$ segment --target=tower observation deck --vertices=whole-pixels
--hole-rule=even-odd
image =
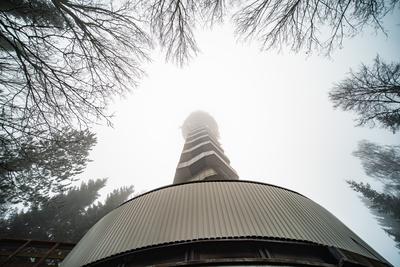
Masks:
[[[185,142],[172,185],[158,188],[135,197],[116,208],[96,223],[79,242],[61,264],[62,267],[94,266],[115,266],[122,267],[145,266],[269,266],[374,267],[387,267],[392,265],[387,261],[332,214],[308,198],[296,192],[274,185],[251,181],[240,180],[236,172],[232,167],[219,142],[219,130],[216,122],[209,114],[199,111],[191,114],[185,121],[182,127],[182,132]]]

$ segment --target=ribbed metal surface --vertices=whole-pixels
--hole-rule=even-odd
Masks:
[[[358,253],[367,257],[383,261],[385,260],[329,212],[311,200],[297,193],[274,186],[259,183],[243,181],[209,181],[176,185],[158,189],[135,198],[114,210],[103,218],[87,233],[63,262],[62,267],[73,267],[80,266],[121,253],[146,247],[184,241],[221,238],[273,238],[315,242],[319,244],[336,247]]]

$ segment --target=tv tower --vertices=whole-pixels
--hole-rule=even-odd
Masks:
[[[274,185],[252,181],[240,180],[220,145],[218,126],[214,119],[206,112],[198,111],[191,114],[183,123],[182,130],[185,143],[176,171],[173,184],[155,189],[135,197],[116,208],[95,224],[80,241],[62,263],[61,267],[98,266],[264,266],[377,267],[392,266],[386,260],[328,211],[308,198],[296,192]]]

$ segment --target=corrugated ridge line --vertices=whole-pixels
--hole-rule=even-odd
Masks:
[[[338,245],[338,240],[341,238],[335,233],[337,232],[337,228],[333,228],[328,224],[326,224],[325,216],[323,212],[320,211],[322,210],[315,209],[315,205],[313,205],[314,203],[307,204],[306,201],[300,200],[299,201],[301,202],[306,214],[313,216],[313,218],[316,222],[320,222],[317,224],[315,224],[315,228],[320,230],[318,231],[313,231],[319,236],[321,241],[319,242],[324,242],[328,245]]]
[[[234,214],[234,204],[230,198],[230,194],[226,193],[228,192],[230,193],[233,189],[232,190],[232,186],[228,185],[229,190],[224,190],[224,184],[219,184],[220,186],[220,195],[222,210],[223,208],[225,217],[228,220],[224,220],[225,224],[229,226],[224,229],[225,230],[225,234],[227,237],[231,237],[238,236],[239,234],[239,225],[233,214]]]
[[[167,239],[166,232],[167,234],[168,224],[171,219],[171,213],[168,209],[168,206],[169,208],[171,202],[171,198],[170,194],[166,194],[164,199],[161,203],[161,208],[162,210],[164,221],[162,221],[161,226],[159,232],[159,243],[165,242]]]
[[[108,215],[107,220],[102,220],[98,228],[99,228],[98,231],[97,236],[98,236],[97,240],[95,244],[97,245],[98,249],[97,251],[87,247],[88,246],[80,246],[84,248],[80,248],[86,252],[83,256],[82,259],[83,262],[91,262],[93,257],[94,258],[96,257],[91,255],[98,253],[101,249],[101,244],[106,242],[103,241],[108,238],[106,237],[113,231],[110,231],[115,223],[116,219],[112,217],[114,214],[117,218],[119,214],[119,210],[115,210],[114,213]]]
[[[201,234],[199,230],[199,221],[200,219],[198,211],[199,211],[200,207],[199,201],[193,201],[193,209],[191,209],[190,214],[190,218],[193,218],[193,229],[192,234],[194,239],[196,239],[200,238]],[[198,199],[198,194],[199,194],[198,190],[194,190],[194,186],[190,186],[191,191],[190,194],[194,200],[197,199]]]
[[[171,229],[171,225],[173,225],[169,222],[174,219],[171,208],[172,207],[174,206],[175,202],[174,197],[175,199],[175,193],[170,188],[167,188],[159,195],[160,199],[159,206],[163,211],[160,212],[161,215],[165,215],[159,218],[161,225],[159,230],[158,231],[159,235],[158,239],[161,240],[158,242],[163,243],[170,239],[169,238],[167,229]]]
[[[150,211],[152,211],[153,215],[150,220],[151,220],[152,227],[148,227],[149,229],[144,240],[144,244],[149,241],[146,240],[151,240],[152,243],[157,243],[164,242],[164,240],[158,240],[160,235],[160,230],[162,221],[161,220],[163,217],[164,212],[162,212],[161,207],[163,200],[165,197],[165,192],[163,197],[162,194],[158,194],[156,201],[153,202],[153,205]]]
[[[270,190],[271,192],[270,194],[275,197],[275,201],[281,206],[275,205],[276,210],[279,212],[284,219],[287,225],[290,233],[293,237],[299,240],[311,240],[309,234],[305,231],[301,224],[299,225],[297,216],[294,216],[294,210],[292,206],[292,201],[288,195],[285,191],[276,190],[271,188]],[[286,209],[282,209],[283,206]]]
[[[285,238],[285,232],[287,232],[287,229],[285,229],[285,224],[282,220],[278,214],[274,205],[273,199],[272,199],[270,194],[264,194],[262,195],[266,198],[265,199],[264,203],[267,207],[265,211],[270,213],[274,219],[270,222],[274,223],[279,226],[279,234],[275,237]],[[261,199],[264,200],[264,199],[261,195]]]
[[[227,208],[225,209],[226,215],[226,217],[229,222],[231,227],[231,231],[227,233],[231,233],[231,236],[235,236],[238,235],[238,229],[236,221],[232,218],[232,212],[230,212],[232,209],[231,202],[230,204],[228,197],[225,195],[227,195],[226,190],[223,190],[223,184],[221,184],[221,196],[223,196],[223,198],[222,198],[224,202],[223,202]]]
[[[385,260],[377,254],[373,254],[366,249],[354,242],[351,237],[364,246],[365,243],[333,215],[319,205],[304,197],[276,187],[253,183],[211,182],[209,183],[191,183],[159,190],[136,199],[114,210],[98,222],[87,234],[66,259],[73,266],[85,264],[130,250],[172,242],[210,238],[251,237],[263,236],[273,238],[279,238],[303,240],[338,247],[372,257]],[[74,259],[69,259],[73,252]]]
[[[321,210],[316,210],[312,202],[307,202],[299,199],[299,203],[304,211],[304,214],[308,215],[312,218],[314,222],[314,226],[311,230],[319,237],[314,241],[326,243],[328,245],[337,245],[338,237],[336,233],[338,228],[332,228],[332,226],[326,223],[325,217],[324,213],[321,213]]]
[[[129,237],[133,237],[137,236],[137,229],[141,230],[140,229],[139,226],[137,222],[133,222],[132,218],[138,217],[140,215],[140,211],[142,210],[145,203],[143,200],[138,203],[138,205],[128,205],[128,207],[125,212],[128,215],[127,220],[128,220],[126,228],[127,229],[125,235]],[[121,243],[121,247],[124,248],[130,248],[134,246],[134,244],[130,241],[134,238],[125,238],[125,240]]]
[[[315,210],[317,210],[320,214],[321,219],[328,225],[339,230],[335,232],[335,239],[332,239],[332,245],[336,246],[365,255],[366,256],[370,256],[377,257],[377,255],[371,255],[368,251],[361,247],[356,244],[351,238],[358,240],[362,240],[358,236],[337,219],[335,216],[325,209],[324,209],[318,204],[313,202],[312,205],[316,207]]]
[[[177,194],[176,193],[177,201],[178,205],[176,206],[175,207],[177,215],[177,225],[175,229],[176,231],[174,235],[175,238],[171,239],[175,241],[177,239],[181,240],[185,240],[189,237],[184,236],[184,231],[181,230],[185,227],[185,222],[183,216],[186,212],[183,212],[185,207],[186,201],[184,201],[185,193],[188,190],[183,190],[187,188],[182,188],[179,188]],[[190,225],[191,221],[187,221],[190,222],[186,225]]]
[[[145,225],[145,220],[147,217],[143,215],[142,216],[143,210],[148,210],[148,201],[145,201],[149,198],[143,198],[139,205],[137,209],[133,209],[139,213],[136,213],[132,214],[129,222],[130,228],[129,226],[130,231],[127,232],[129,233],[126,244],[127,247],[131,247],[133,249],[137,248],[139,243],[141,239],[141,234],[143,234],[141,230],[142,229],[142,225]],[[131,206],[134,206],[132,202]],[[129,215],[129,210],[128,213]]]
[[[386,258],[385,260],[380,254],[374,254],[374,249],[370,246],[355,233],[349,228],[344,224],[342,224],[342,227],[346,229],[347,229],[347,231],[351,232],[353,236],[357,241],[358,242],[364,246],[365,248],[362,249],[369,251],[368,252],[370,256],[376,257],[381,260],[381,261],[386,262]],[[320,204],[316,203],[314,204],[318,205]],[[333,214],[330,215],[334,216]],[[321,207],[323,208],[322,205]],[[366,248],[368,249],[365,249]]]
[[[308,209],[310,213],[316,213],[316,217],[322,222],[321,226],[325,226],[322,234],[328,237],[325,242],[329,245],[342,247],[344,248],[349,247],[349,235],[353,234],[347,231],[343,231],[343,228],[341,227],[342,223],[338,221],[338,219],[330,214],[327,210],[321,208],[321,206],[317,206],[313,201],[308,205],[303,205]],[[354,251],[354,245],[353,248]]]
[[[177,208],[179,201],[177,197],[178,197],[180,192],[181,192],[181,188],[176,189],[178,190],[172,190],[167,192],[170,199],[170,206],[169,211],[171,215],[170,219],[167,223],[169,231],[168,231],[166,240],[172,240],[176,235],[176,230],[179,219],[180,219],[179,216]]]
[[[232,221],[234,221],[237,227],[235,230],[236,230],[236,234],[229,236],[238,236],[242,235],[243,226],[244,226],[242,221],[240,212],[238,210],[238,205],[237,198],[235,197],[237,194],[235,184],[228,184],[229,190],[225,191],[228,193],[224,196],[227,196],[227,200],[229,204],[230,202],[230,206],[232,213],[232,218],[231,216]],[[231,193],[234,192],[233,194]]]
[[[68,266],[79,266],[79,262],[80,263],[86,262],[86,260],[88,253],[91,248],[83,245],[87,242],[97,244],[98,240],[102,238],[102,234],[105,233],[100,229],[104,227],[92,227],[84,236],[81,240],[85,239],[83,243],[78,243],[67,256],[64,260],[63,262],[71,261],[73,263]],[[114,210],[111,212],[106,216],[99,220],[99,222],[95,225],[100,224],[100,226],[108,226],[111,224],[106,222],[113,220],[112,216],[107,216],[112,214],[112,212],[117,212]],[[73,258],[70,256],[74,255],[74,257]]]
[[[237,198],[239,204],[242,208],[243,214],[242,215],[245,220],[246,225],[248,231],[245,231],[248,233],[243,233],[244,236],[257,236],[256,224],[254,220],[255,220],[254,215],[253,217],[250,208],[249,210],[248,199],[244,196],[248,195],[244,192],[249,192],[244,188],[246,187],[237,186],[237,183],[236,185],[236,189],[238,193],[234,196]]]
[[[190,221],[190,222],[184,229],[183,235],[185,236],[189,236],[191,235],[193,239],[196,239],[197,238],[193,236],[194,228],[195,230],[194,222],[193,218],[192,213],[195,208],[195,202],[193,196],[192,198],[193,192],[193,187],[188,187],[188,190],[185,190],[186,194],[185,195],[185,200],[186,200],[184,204],[185,204],[186,212],[185,211],[186,216],[184,218],[185,221]]]
[[[165,240],[171,240],[174,234],[173,229],[174,229],[176,224],[175,220],[177,220],[177,215],[175,214],[176,200],[176,196],[177,190],[171,190],[169,187],[169,190],[165,190],[164,195],[165,193],[165,199],[168,204],[169,204],[169,208],[168,210],[169,216],[167,221],[165,221],[166,227],[166,229],[169,229],[169,231],[166,231],[164,236]]]
[[[126,222],[124,219],[123,221],[124,215],[129,218],[133,216],[134,217],[138,218],[137,224],[139,228],[144,216],[140,216],[143,207],[146,203],[146,201],[149,197],[147,196],[137,201],[136,205],[129,205],[126,210],[121,207],[117,209],[118,213],[113,224],[110,224],[110,227],[108,231],[105,231],[105,235],[103,239],[99,241],[97,253],[91,254],[89,258],[85,263],[89,263],[100,258],[101,255],[105,255],[109,256],[120,251],[124,249],[123,244],[127,242],[120,242],[126,238],[122,238],[117,234],[118,224],[121,227],[126,227]]]
[[[176,210],[177,217],[177,221],[175,225],[175,232],[172,238],[172,240],[180,239],[181,240],[185,240],[189,237],[183,235],[183,231],[181,230],[185,227],[185,223],[183,215],[186,214],[182,211],[185,207],[184,195],[187,190],[185,189],[187,188],[179,188],[176,194],[177,205],[173,208]],[[188,221],[188,224],[191,224],[191,221]]]
[[[313,216],[310,217],[308,212],[306,212],[306,207],[305,203],[300,200],[292,198],[291,194],[285,194],[290,204],[284,203],[285,209],[289,209],[287,211],[295,220],[295,224],[298,230],[301,235],[300,239],[311,240],[319,243],[324,241],[320,237],[320,224],[317,217]],[[308,227],[307,229],[307,224],[311,224],[315,225],[314,229]],[[301,226],[301,230],[299,229]]]
[[[337,218],[331,213],[318,204],[312,201],[312,205],[316,207],[315,210],[319,212],[321,218],[325,223],[333,228],[340,230],[335,232],[335,237],[337,238],[331,240],[336,241],[332,245],[340,247],[367,256],[371,256],[375,257],[379,259],[378,255],[372,255],[369,251],[362,247],[356,244],[351,238],[353,238],[358,241],[363,242],[357,235],[348,228]]]
[[[282,236],[283,230],[282,232],[281,225],[279,224],[275,224],[272,222],[276,220],[274,214],[270,212],[266,212],[262,214],[263,219],[265,222],[272,235],[277,237]],[[264,196],[264,191],[262,187],[256,187],[257,190],[254,190],[253,195],[258,198],[257,199],[258,205],[261,209],[262,210],[270,211],[268,199]]]
[[[137,246],[141,239],[140,234],[142,234],[142,225],[144,225],[144,220],[148,217],[142,212],[147,209],[148,201],[150,196],[147,196],[138,201],[137,205],[129,204],[130,208],[126,210],[120,212],[125,212],[128,216],[128,222],[119,222],[127,225],[127,230],[125,238],[126,242],[121,242],[121,240],[118,241],[122,243],[121,246],[126,247],[130,247],[134,250]],[[135,221],[133,226],[131,220],[135,217]],[[137,240],[134,244],[131,240]]]
[[[227,233],[224,229],[225,221],[223,221],[223,219],[221,209],[222,209],[221,198],[219,197],[220,193],[220,188],[219,188],[215,186],[213,188],[213,193],[210,198],[209,201],[212,211],[213,209],[214,223],[214,232],[216,236],[223,236],[227,234]],[[215,204],[213,203],[219,203],[214,207],[216,208],[211,207]]]
[[[220,199],[217,198],[219,191],[217,187],[213,187],[212,191],[209,198],[207,199],[208,205],[208,210],[212,213],[211,218],[212,225],[211,229],[214,230],[209,234],[212,236],[220,236],[224,234],[221,230],[222,230],[222,228],[220,224],[223,223],[218,211],[221,205],[220,203]]]
[[[114,210],[112,213],[108,214],[105,220],[102,219],[100,224],[99,224],[96,243],[98,250],[94,250],[87,246],[80,246],[84,248],[80,248],[86,252],[82,259],[83,263],[87,263],[92,261],[98,257],[98,255],[104,255],[100,253],[103,251],[102,246],[106,246],[107,241],[109,240],[108,236],[112,235],[113,232],[112,229],[117,222],[118,222],[118,218],[120,214],[120,210]]]
[[[295,223],[296,218],[291,214],[291,210],[289,211],[282,209],[282,207],[287,206],[287,202],[289,201],[288,197],[285,191],[276,190],[273,188],[265,188],[265,193],[273,198],[272,204],[277,216],[283,221],[280,225],[285,226],[281,228],[286,232],[283,233],[283,237],[287,236],[291,236],[299,240],[303,240],[307,239],[307,238],[297,225],[297,220]]]
[[[117,253],[122,250],[126,250],[125,243],[127,242],[120,242],[125,239],[126,239],[126,233],[127,233],[130,226],[130,218],[132,217],[132,213],[131,213],[129,208],[127,209],[119,209],[120,213],[120,214],[117,219],[118,223],[115,223],[113,229],[113,235],[108,238],[103,247],[106,251],[102,251],[102,254],[107,253],[112,255]],[[136,211],[133,215],[140,214],[140,209],[136,209]],[[142,201],[142,202],[146,199],[143,199]]]
[[[208,216],[207,215],[209,210],[208,201],[209,197],[208,199],[209,190],[207,190],[205,186],[201,186],[202,191],[202,195],[200,196],[205,196],[201,199],[203,199],[203,209],[204,213],[202,214],[204,229],[203,233],[202,233],[204,238],[210,238],[211,226],[210,220]]]
[[[273,197],[272,205],[278,216],[283,222],[284,229],[286,230],[286,233],[284,233],[284,237],[291,236],[298,239],[301,239],[299,235],[298,237],[295,229],[293,229],[295,223],[293,223],[290,217],[286,211],[281,208],[281,206],[283,206],[285,202],[285,197],[284,193],[280,194],[277,194],[275,190],[271,189],[273,190],[269,190],[268,194],[272,199]],[[279,204],[280,206],[276,205]]]
[[[301,224],[303,231],[304,229],[306,239],[311,240],[312,240],[318,243],[322,243],[323,241],[320,237],[320,235],[313,229],[308,229],[308,227],[307,227],[310,223],[310,221],[315,224],[315,228],[320,232],[321,232],[321,225],[318,223],[314,223],[317,222],[317,218],[311,214],[307,211],[306,210],[306,206],[302,203],[302,199],[297,199],[293,197],[293,194],[288,194],[288,196],[291,200],[291,204],[293,205],[294,214],[295,212],[297,218],[302,218],[298,220]],[[301,211],[308,215],[305,219]]]
[[[223,186],[220,184],[216,184],[216,188],[217,187],[219,192],[218,196],[217,196],[220,202],[222,207],[221,210],[221,217],[225,225],[225,228],[223,228],[224,233],[227,237],[228,233],[230,233],[234,232],[234,228],[235,228],[232,224],[232,220],[230,219],[228,211],[227,212],[228,206],[228,202],[221,187]]]
[[[246,195],[250,204],[248,202],[248,207],[251,213],[254,218],[257,228],[256,227],[256,232],[257,236],[261,236],[263,235],[263,231],[264,225],[263,220],[262,213],[258,212],[260,209],[260,203],[253,192],[250,191],[249,188],[245,187],[242,189],[246,191]],[[256,203],[253,205],[251,205],[251,203]]]

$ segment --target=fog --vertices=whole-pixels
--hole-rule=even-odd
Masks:
[[[163,52],[153,53],[153,61],[145,66],[147,74],[139,86],[123,99],[115,99],[109,111],[114,111],[113,127],[99,126],[94,129],[98,137],[98,144],[91,153],[92,161],[81,176],[84,180],[108,177],[108,183],[104,193],[123,185],[134,185],[137,193],[149,190],[172,183],[176,167],[184,142],[180,130],[183,121],[192,111],[203,110],[211,114],[219,124],[220,140],[233,168],[238,172],[241,180],[251,180],[274,184],[294,190],[312,199],[330,211],[394,265],[400,265],[400,257],[390,237],[384,232],[356,194],[346,185],[346,179],[376,183],[365,175],[359,160],[350,154],[357,148],[357,143],[364,139],[381,144],[400,144],[399,134],[392,134],[389,130],[355,126],[355,114],[334,109],[328,98],[328,93],[334,83],[343,79],[351,68],[356,69],[362,62],[370,65],[378,52],[384,60],[391,61],[400,59],[400,37],[399,28],[388,28],[390,37],[368,30],[360,37],[345,40],[342,49],[337,49],[330,58],[318,54],[294,53],[287,50],[260,51],[256,43],[236,43],[231,25],[226,23],[211,30],[197,30],[197,37],[201,53],[182,68],[165,62]]]

